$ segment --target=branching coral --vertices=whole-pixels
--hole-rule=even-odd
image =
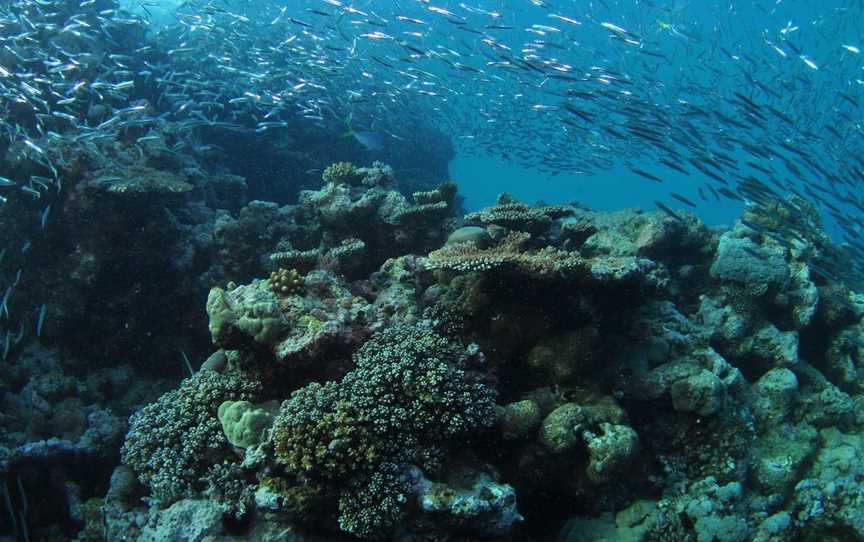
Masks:
[[[228,400],[257,400],[261,394],[260,384],[241,377],[204,370],[183,381],[180,387],[165,394],[156,401],[135,413],[130,420],[130,427],[122,452],[122,461],[135,471],[142,483],[150,488],[152,499],[161,504],[168,504],[182,498],[196,494],[199,482],[215,464],[221,463],[220,459],[227,458],[230,447],[217,416],[218,406]]]
[[[276,456],[288,471],[309,481],[331,481],[369,469],[374,463],[379,453],[380,443],[372,433],[368,416],[359,412],[350,402],[339,399],[339,391],[334,383],[324,384],[313,383],[293,393],[290,399],[284,403],[273,429]]]
[[[404,512],[406,485],[400,474],[411,463],[420,460],[427,449],[443,449],[459,440],[469,439],[491,426],[495,418],[494,392],[472,377],[463,369],[470,357],[466,349],[429,329],[417,326],[396,326],[373,336],[355,355],[356,368],[337,383],[311,384],[296,392],[284,403],[273,429],[274,444],[277,456],[288,472],[306,483],[320,484],[339,495],[340,524],[344,530],[365,538],[386,532]]]
[[[481,383],[472,381],[470,375],[461,368],[467,362],[468,354],[458,343],[422,327],[401,325],[392,327],[375,335],[361,347],[354,358],[357,368],[346,375],[341,384],[351,402],[362,411],[368,413],[378,434],[392,436],[402,435],[407,439],[441,443],[452,439],[469,437],[492,422],[494,409],[493,392]],[[391,439],[391,446],[404,447],[405,440]]]
[[[359,184],[363,177],[362,172],[351,162],[336,162],[327,167],[322,174],[322,178],[325,182],[337,184],[346,184],[350,185]]]

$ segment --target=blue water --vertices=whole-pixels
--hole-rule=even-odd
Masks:
[[[597,210],[612,210],[633,207],[651,210],[653,201],[664,197],[670,190],[687,193],[692,184],[687,177],[680,174],[666,175],[664,186],[656,186],[648,183],[625,168],[619,167],[590,176],[580,176],[564,174],[550,177],[537,171],[506,163],[493,156],[471,156],[462,154],[456,157],[450,166],[451,175],[465,197],[466,209],[475,210],[492,205],[497,195],[503,192],[509,193],[526,202],[569,203],[575,201]],[[698,211],[698,216],[709,225],[731,224],[741,213],[743,204],[726,200],[718,202],[712,198],[712,202],[701,207]]]
[[[797,97],[791,103],[801,106],[819,94],[832,102],[831,93],[838,90],[859,94],[863,84],[860,59],[841,46],[848,44],[858,48],[862,42],[862,29],[846,20],[849,14],[861,9],[860,2],[850,1],[808,2],[689,2],[678,0],[671,2],[555,2],[553,7],[576,15],[596,9],[610,15],[609,21],[628,29],[636,29],[674,61],[657,73],[657,79],[666,85],[667,99],[672,99],[679,91],[675,86],[684,79],[701,80],[705,76],[691,70],[698,63],[715,63],[717,69],[735,76],[735,69],[718,51],[719,46],[736,55],[769,52],[766,73],[754,72],[755,77],[770,80],[790,71],[813,85],[814,95]],[[697,186],[705,181],[697,173],[689,177],[670,170],[662,171],[663,185],[651,184],[620,165],[588,176],[568,173],[548,174],[483,152],[473,154],[459,153],[449,168],[466,198],[466,206],[473,210],[489,205],[499,192],[508,192],[527,202],[542,201],[553,203],[577,201],[595,209],[608,210],[629,207],[654,208],[653,201],[660,200],[674,208],[691,210],[666,196],[671,190],[700,203],[697,215],[709,225],[731,224],[741,213],[743,204],[723,198],[720,202],[709,194],[707,203],[697,196]],[[544,11],[525,2],[497,4],[505,21],[521,27],[536,23],[549,24]],[[786,57],[774,53],[769,42],[783,44],[784,39],[790,39],[819,69],[815,71],[786,47]],[[746,94],[756,89],[737,87],[738,77],[718,78],[717,95],[738,90]],[[579,45],[608,46],[603,37],[592,42],[587,32],[579,32],[587,40]],[[857,124],[848,135],[859,142],[862,128]],[[675,34],[677,29],[701,39],[690,40]],[[753,158],[739,151],[732,156],[740,161]],[[786,113],[794,117],[806,112],[787,108]],[[639,165],[651,166],[657,164],[649,157]],[[830,233],[836,233],[827,216],[823,214]],[[808,125],[810,117],[800,118],[795,121]],[[644,13],[661,14],[653,21]],[[785,92],[779,85],[774,90]],[[827,111],[816,110],[819,116]],[[799,187],[803,184],[792,178]]]

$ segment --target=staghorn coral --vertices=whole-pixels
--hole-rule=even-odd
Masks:
[[[454,202],[457,191],[457,185],[451,181],[445,181],[433,190],[429,191],[422,191],[414,192],[412,196],[416,204],[420,205],[433,203],[444,202],[451,206]]]
[[[204,370],[183,381],[178,389],[170,391],[137,412],[130,418],[130,426],[122,452],[122,462],[133,469],[141,482],[150,489],[151,499],[160,505],[169,504],[182,498],[196,495],[200,490],[199,481],[216,464],[231,457],[229,443],[223,431],[217,415],[218,406],[228,400],[255,400],[260,398],[262,391],[259,383],[239,376]]]
[[[280,264],[293,265],[308,271],[317,268],[324,268],[330,270],[342,272],[349,272],[354,268],[363,264],[366,250],[366,243],[360,239],[349,237],[342,240],[336,245],[329,249],[318,248],[304,251],[294,250],[270,253],[269,260]]]
[[[450,181],[446,181],[433,190],[413,193],[414,205],[404,207],[395,213],[394,218],[397,223],[436,221],[452,215],[457,188],[456,184]]]
[[[120,194],[130,196],[183,194],[192,190],[193,186],[183,174],[176,174],[143,166],[136,165],[122,168],[106,168],[97,172],[95,178],[87,183],[88,188],[112,194]]]
[[[344,239],[336,246],[326,252],[319,260],[319,265],[326,269],[344,273],[348,273],[355,268],[362,266],[366,250],[366,243],[359,239],[352,237]]]
[[[321,256],[321,251],[318,249],[314,249],[302,251],[295,249],[285,251],[279,251],[271,253],[269,257],[270,261],[278,264],[290,266],[290,267],[308,271],[316,267]]]

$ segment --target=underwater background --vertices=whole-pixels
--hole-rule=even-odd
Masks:
[[[0,542],[41,541],[618,541],[864,541],[864,118],[864,2],[625,0],[0,0]]]

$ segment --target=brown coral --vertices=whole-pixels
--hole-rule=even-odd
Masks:
[[[278,296],[287,296],[296,295],[302,293],[304,285],[303,279],[296,269],[279,268],[281,269],[272,272],[267,281],[270,289]]]

